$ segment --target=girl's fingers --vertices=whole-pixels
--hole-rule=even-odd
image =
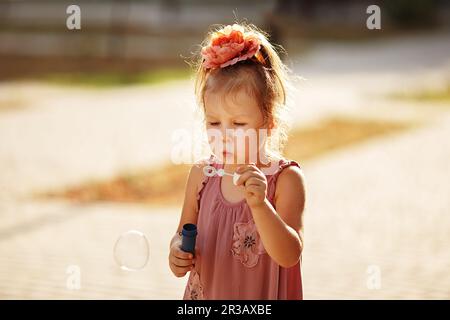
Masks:
[[[245,186],[246,188],[250,186],[257,186],[261,187],[265,185],[265,181],[262,179],[258,177],[253,176],[249,178],[245,181]]]
[[[243,165],[239,167],[238,167],[236,171],[237,173],[241,174],[247,171],[253,171],[260,170],[254,165]]]
[[[193,259],[186,260],[184,259],[180,259],[174,256],[171,256],[170,261],[170,262],[178,267],[187,267],[193,265]]]
[[[246,180],[252,176],[253,172],[251,171],[246,171],[243,173],[239,175],[241,176],[237,179],[236,184],[237,186],[244,185]]]
[[[237,184],[235,185],[246,185],[246,181],[252,177],[255,177],[260,179],[263,180],[265,179],[265,176],[262,176],[261,173],[254,171],[247,171],[242,174],[241,175],[237,181]]]
[[[260,193],[264,191],[265,190],[261,187],[263,186],[257,185],[251,185],[247,187],[246,188],[246,193],[249,193],[254,195]]]
[[[172,268],[171,268],[175,275],[179,277],[182,276],[183,276],[188,272],[192,270],[193,268],[192,266],[188,267],[180,267],[172,264]]]
[[[193,257],[192,253],[183,251],[179,248],[175,248],[173,251],[173,255],[178,258],[188,260],[193,258]]]

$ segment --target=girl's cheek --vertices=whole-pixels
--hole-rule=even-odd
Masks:
[[[254,134],[249,134],[249,136],[241,137],[243,136],[235,136],[233,139],[234,146],[237,148],[241,148],[237,152],[240,161],[244,161],[249,158],[255,157],[260,147],[259,139],[258,134],[258,129],[247,128],[251,130],[255,130]]]
[[[220,130],[214,127],[207,127],[207,135],[208,143],[211,145],[219,145],[221,142],[222,144],[222,134]]]

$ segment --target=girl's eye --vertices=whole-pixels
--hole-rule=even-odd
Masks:
[[[220,122],[209,122],[209,125],[214,126],[216,126],[220,124]]]
[[[239,126],[244,126],[247,124],[245,123],[239,123],[235,122],[234,125]]]

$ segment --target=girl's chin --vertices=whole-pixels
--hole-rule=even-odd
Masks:
[[[233,154],[226,152],[222,152],[224,153],[220,153],[219,156],[220,158],[229,160],[233,160],[234,158]]]

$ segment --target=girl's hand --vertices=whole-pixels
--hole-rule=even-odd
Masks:
[[[175,276],[180,277],[186,276],[187,271],[188,272],[194,269],[195,259],[191,253],[181,250],[181,240],[175,240],[172,244],[170,249],[169,260],[169,265],[171,270]]]
[[[263,172],[252,163],[252,164],[240,166],[236,171],[240,176],[237,182],[237,186],[240,186],[244,188],[245,195],[246,201],[250,208],[259,206],[263,204],[266,198],[267,192],[267,181],[266,177]]]

